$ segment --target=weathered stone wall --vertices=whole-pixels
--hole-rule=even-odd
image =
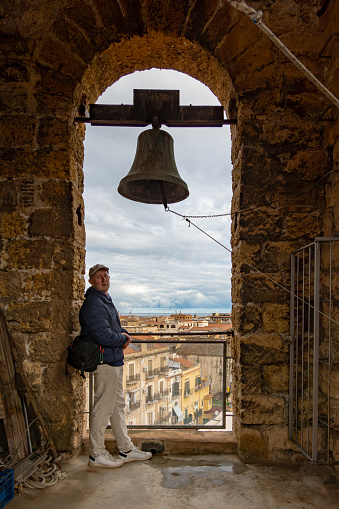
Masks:
[[[233,204],[234,219],[232,225],[233,267],[232,285],[235,370],[235,430],[241,454],[246,458],[283,459],[292,447],[287,438],[289,294],[266,276],[288,288],[290,252],[321,235],[335,234],[338,230],[337,179],[333,170],[339,165],[338,123],[318,120],[329,102],[272,44],[247,17],[224,2],[213,0],[195,2],[155,0],[125,1],[90,0],[82,1],[52,0],[42,7],[40,0],[16,2],[3,2],[0,8],[1,55],[0,59],[1,147],[0,231],[1,235],[0,300],[17,351],[19,365],[37,396],[42,413],[51,424],[51,431],[59,450],[70,450],[80,444],[82,391],[79,381],[64,374],[65,348],[78,327],[77,314],[84,287],[84,208],[82,200],[83,178],[82,172],[84,128],[73,123],[80,103],[92,103],[111,84],[125,74],[154,67],[176,69],[197,78],[211,88],[231,118],[237,118],[238,124],[232,128]],[[338,6],[333,2],[279,0],[273,3],[249,1],[254,8],[264,10],[264,21],[303,62],[334,92],[338,78],[338,47],[335,39],[331,43],[331,59],[319,60],[319,52],[334,31]],[[338,118],[334,107],[330,115]]]
[[[331,356],[333,363],[329,370],[327,365],[321,363],[319,377],[320,382],[319,413],[327,418],[329,415],[331,428],[329,437],[326,432],[326,427],[322,426],[322,438],[324,435],[324,449],[329,448],[329,454],[326,460],[339,462],[339,367],[337,363],[339,355],[339,327],[333,322],[329,321],[327,317],[322,316],[320,323],[321,340],[320,347],[320,355],[328,359],[329,335],[331,340]],[[338,109],[334,106],[325,112],[324,118],[333,119],[326,121],[324,137],[331,163],[329,172],[324,179],[326,207],[324,215],[324,237],[339,236],[339,132]],[[339,16],[339,2],[332,2],[332,6],[321,18],[321,26],[326,34],[326,45],[322,54],[325,62],[324,79],[330,90],[338,97],[339,93],[339,38],[337,29]],[[332,296],[333,304],[331,309],[324,303],[323,311],[328,315],[332,312],[332,318],[339,323],[339,297],[338,293],[339,255],[339,242],[332,244]],[[321,299],[328,299],[329,295],[330,280],[329,267],[330,254],[325,249],[322,264],[322,272],[324,276],[321,285]],[[331,396],[328,402],[328,387]]]

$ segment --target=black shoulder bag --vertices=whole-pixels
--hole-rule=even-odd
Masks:
[[[90,335],[86,336],[79,335],[75,337],[71,344],[68,348],[67,363],[76,369],[81,371],[80,376],[85,379],[84,372],[92,372],[96,370],[98,365],[103,363],[103,358],[104,348],[96,342],[92,332]],[[89,325],[86,317],[87,324]]]

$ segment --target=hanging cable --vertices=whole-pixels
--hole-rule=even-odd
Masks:
[[[181,217],[187,222],[189,227],[192,225],[193,226],[212,240],[218,244],[230,253],[232,253],[232,250],[228,248],[223,244],[210,235],[195,224],[187,217],[177,212],[173,211],[167,207],[165,210],[166,212],[170,212]],[[243,262],[256,272],[260,274],[272,282],[286,292],[291,295],[291,291],[263,272],[258,269],[247,261]],[[301,303],[309,305],[311,308],[339,326],[339,322],[334,319],[313,306],[300,297],[295,295],[296,299],[300,301]]]
[[[207,215],[187,215],[183,216],[175,211],[171,210],[164,204],[165,211],[169,211],[180,216],[188,219],[191,218],[214,218],[219,217],[234,216],[242,212],[253,211],[259,210],[259,208],[251,208],[243,209],[233,212],[225,213],[221,214]]]
[[[296,66],[304,75],[310,79],[313,83],[333,104],[339,108],[339,99],[322,84],[302,63],[280,40],[262,21],[262,11],[258,11],[247,5],[244,1],[232,0],[227,0],[230,5],[250,17],[260,30],[264,32],[269,38]]]

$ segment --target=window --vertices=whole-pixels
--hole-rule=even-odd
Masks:
[[[164,382],[162,381],[160,381],[159,386],[159,391],[161,395],[164,393]]]
[[[190,381],[187,381],[185,382],[184,395],[189,395],[190,393]]]
[[[134,363],[130,363],[128,366],[128,374],[129,378],[133,378],[134,376]]]
[[[179,395],[179,382],[174,382],[172,385],[172,397],[180,396]]]
[[[148,414],[147,412],[147,424],[149,425],[153,425],[153,412],[149,412]]]

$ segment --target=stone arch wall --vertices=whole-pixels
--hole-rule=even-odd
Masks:
[[[64,375],[65,348],[78,327],[77,314],[84,288],[85,231],[83,226],[82,175],[84,126],[72,123],[81,102],[93,103],[105,89],[122,75],[152,67],[177,69],[203,81],[218,97],[230,117],[237,117],[237,125],[232,128],[233,188],[233,211],[238,212],[232,224],[233,268],[232,284],[235,366],[235,430],[240,452],[245,458],[284,459],[291,449],[287,437],[288,295],[250,267],[247,262],[289,287],[289,255],[292,250],[323,234],[335,234],[338,229],[335,173],[331,173],[330,187],[326,187],[324,177],[338,165],[338,123],[318,121],[328,103],[290,62],[285,59],[245,16],[222,1],[120,1],[92,0],[80,1],[52,0],[43,8],[40,1],[22,1],[4,3],[0,8],[0,30],[3,55],[0,60],[1,138],[0,300],[15,347],[18,365],[36,396],[41,411],[49,422],[52,435],[59,450],[72,450],[79,445],[81,437],[82,388],[77,379]],[[338,46],[332,40],[330,61],[319,61],[319,50],[335,31],[334,20],[339,8],[332,2],[319,14],[322,2],[279,0],[271,4],[252,2],[251,6],[265,10],[265,21],[320,79],[332,89],[337,79]]]

